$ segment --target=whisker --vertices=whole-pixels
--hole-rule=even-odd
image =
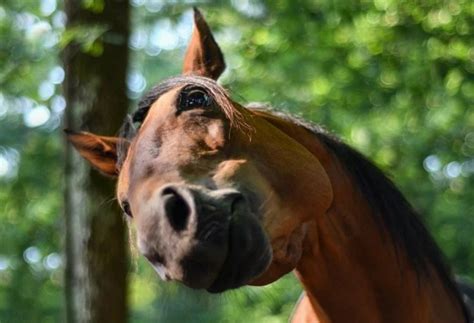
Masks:
[[[115,197],[112,197],[108,199],[104,200],[100,203],[99,202],[99,207],[102,207],[107,206],[107,207],[111,206],[113,202],[117,201],[117,197],[113,196]]]

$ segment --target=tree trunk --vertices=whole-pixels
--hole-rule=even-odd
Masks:
[[[114,181],[103,176],[89,167],[68,144],[66,151],[66,184],[65,201],[66,245],[66,313],[68,322],[111,322],[118,323],[127,321],[126,292],[126,277],[128,268],[125,224],[114,198]],[[104,135],[112,135],[116,133],[127,111],[128,105],[126,94],[126,77],[128,58],[129,8],[128,0],[66,0],[65,8],[68,20],[66,36],[72,36],[72,40],[65,49],[63,57],[66,75],[64,90],[67,103],[65,118],[65,126],[69,129],[89,131]]]

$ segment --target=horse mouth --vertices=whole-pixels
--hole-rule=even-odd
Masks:
[[[211,293],[219,293],[244,286],[264,272],[269,266],[272,259],[272,250],[267,240],[266,235],[254,216],[240,216],[230,220],[229,224],[220,226],[226,228],[225,233],[221,230],[215,230],[207,240],[196,244],[192,251],[179,262],[183,275],[179,278],[171,274],[171,279],[179,281],[188,287],[195,289],[204,289]],[[169,276],[164,274],[155,268],[161,278]]]
[[[242,214],[239,219],[233,222],[229,227],[228,250],[226,257],[222,266],[217,274],[216,278],[210,286],[206,290],[211,293],[220,293],[231,289],[235,289],[245,285],[263,273],[269,267],[272,257],[272,250],[267,240],[266,235],[254,216],[247,216],[242,220]]]
[[[254,268],[250,269],[245,268],[241,270],[231,263],[227,264],[227,260],[216,279],[206,290],[210,293],[220,293],[224,292],[228,290],[239,288],[247,284],[264,272],[269,266],[271,259],[271,252],[265,252],[260,259],[253,263]]]
[[[140,251],[148,260],[162,279],[178,281],[193,289],[205,289],[213,294],[243,286],[253,280],[267,269],[272,259],[272,253],[270,244],[257,216],[252,211],[247,198],[237,191],[227,189],[210,193],[193,190],[183,186],[169,185],[159,190],[153,200],[158,202],[158,217],[154,213],[147,218],[153,223],[143,227],[152,229],[148,231],[143,230],[139,242]]]

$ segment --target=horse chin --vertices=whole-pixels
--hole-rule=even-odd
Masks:
[[[211,293],[220,293],[232,289],[238,288],[245,285],[266,271],[272,260],[272,251],[266,235],[256,217],[251,214],[240,214],[232,218],[229,230],[228,250],[226,258],[215,280],[206,290]]]

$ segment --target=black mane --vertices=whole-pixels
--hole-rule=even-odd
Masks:
[[[372,215],[383,231],[387,232],[398,254],[404,251],[420,278],[430,276],[429,270],[431,266],[439,276],[446,289],[453,295],[462,306],[466,322],[470,322],[470,315],[463,301],[452,274],[444,259],[444,255],[428,231],[417,213],[391,180],[377,167],[360,153],[326,131],[321,127],[293,117],[282,116],[286,119],[306,129],[315,135],[334,155],[338,159],[349,174],[362,195],[367,201],[373,211]]]

